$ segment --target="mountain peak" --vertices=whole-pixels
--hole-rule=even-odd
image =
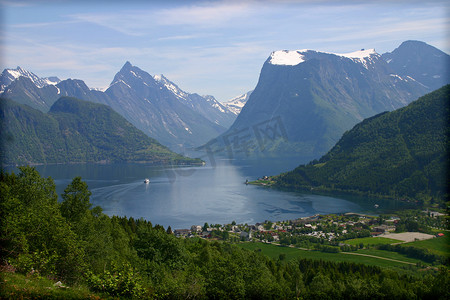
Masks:
[[[424,42],[420,41],[409,40],[404,42],[392,52],[385,53],[381,56],[397,74],[404,77],[409,76],[431,90],[437,89],[450,82],[450,73],[447,66],[450,64],[450,56],[444,52]]]
[[[121,69],[120,72],[125,71],[127,71],[131,69],[132,67],[133,69],[133,65],[128,61],[126,61],[126,62]]]
[[[152,86],[156,84],[152,76],[138,67],[132,65],[128,60],[116,75],[110,85],[110,87],[118,83],[122,84],[129,88],[136,88],[140,85],[140,88],[145,88],[142,86]]]
[[[402,43],[399,47],[412,46],[429,46],[428,44],[422,41],[412,40],[408,40],[403,42]]]

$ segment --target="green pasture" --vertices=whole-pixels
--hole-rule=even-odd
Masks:
[[[426,240],[416,241],[403,244],[406,246],[412,246],[418,248],[424,248],[429,250],[429,251],[438,255],[450,257],[450,234],[449,230],[444,232],[445,236],[443,237],[438,237]]]
[[[290,260],[299,258],[331,261],[336,262],[345,262],[360,263],[368,265],[373,265],[388,268],[402,268],[409,265],[408,263],[415,263],[420,261],[415,259],[406,258],[399,254],[397,256],[392,252],[382,254],[382,252],[375,254],[371,253],[355,252],[350,253],[359,253],[383,257],[379,258],[343,253],[327,253],[316,251],[310,251],[270,244],[250,242],[248,243],[242,243],[238,244],[239,247],[253,251],[259,251],[273,259],[278,259],[281,253],[285,255],[285,260]],[[382,259],[387,258],[395,259],[404,262],[399,262]]]
[[[343,241],[342,243],[350,245],[359,245],[363,243],[365,247],[369,245],[373,245],[390,244],[402,242],[402,241],[394,239],[387,238],[381,237],[367,237],[365,238],[359,238],[347,240]]]
[[[369,255],[391,259],[412,263],[420,263],[424,265],[428,265],[429,264],[419,259],[411,258],[407,257],[406,255],[395,252],[383,250],[371,249],[361,249],[356,252],[356,253]]]

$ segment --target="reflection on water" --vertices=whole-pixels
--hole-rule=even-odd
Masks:
[[[381,203],[380,210],[387,207],[388,202],[363,198],[343,196],[329,196],[281,191],[243,184],[246,179],[252,180],[265,175],[272,175],[292,169],[303,161],[288,159],[282,160],[248,161],[216,160],[216,165],[210,166],[181,168],[131,164],[97,165],[92,164],[74,165],[54,165],[36,167],[43,177],[51,176],[55,181],[59,195],[75,176],[81,176],[92,192],[91,202],[102,207],[105,214],[149,219],[152,223],[175,228],[188,228],[192,225],[202,225],[206,222],[213,224],[230,223],[234,220],[239,223],[253,224],[267,220],[285,220],[318,214],[350,212],[366,212],[372,210],[375,203]],[[149,184],[144,183],[145,178],[151,179]]]

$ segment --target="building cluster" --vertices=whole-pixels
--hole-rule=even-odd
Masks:
[[[344,245],[343,241],[350,239],[377,236],[396,231],[417,231],[421,228],[445,228],[443,213],[425,211],[419,212],[415,215],[398,217],[393,215],[385,216],[372,216],[356,213],[319,215],[284,221],[257,223],[253,225],[245,224],[237,224],[233,220],[232,224],[218,225],[194,225],[189,229],[178,229],[173,232],[176,236],[185,238],[194,237],[216,240],[228,240],[233,242],[242,241],[250,241],[273,242],[285,245],[309,246],[313,243],[336,245]]]
[[[199,237],[207,239],[225,239],[272,241],[279,241],[280,237],[291,236],[307,236],[330,241],[339,238],[350,238],[366,236],[376,236],[388,232],[395,231],[395,226],[399,219],[398,217],[391,217],[383,221],[379,217],[353,213],[348,213],[341,215],[317,215],[286,221],[257,223],[253,225],[235,223],[222,225],[211,225],[205,224],[204,226],[194,225],[189,229],[178,229],[173,232],[177,237]]]

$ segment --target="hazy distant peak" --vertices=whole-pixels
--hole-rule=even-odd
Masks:
[[[0,76],[0,92],[4,91],[11,83],[20,77],[24,77],[28,78],[39,88],[49,85],[56,85],[61,81],[58,77],[54,76],[50,77],[42,78],[31,72],[19,66],[15,69],[4,69]]]
[[[122,68],[123,70],[130,69],[133,67],[131,63],[128,61],[126,61],[126,62],[123,66]]]
[[[253,91],[253,90],[233,98],[231,100],[221,103],[229,110],[234,114],[238,116],[242,109],[244,107],[250,96]]]

